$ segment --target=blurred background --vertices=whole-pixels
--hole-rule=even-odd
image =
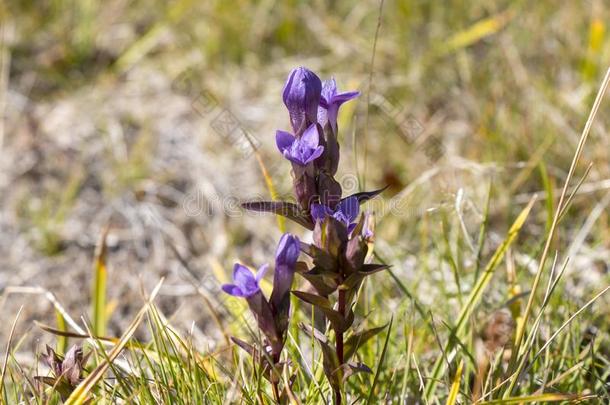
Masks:
[[[53,340],[31,321],[55,325],[55,311],[47,291],[77,320],[89,318],[94,251],[103,229],[108,225],[108,335],[119,336],[143,303],[142,291],[149,291],[162,276],[166,279],[157,302],[176,328],[190,331],[202,349],[214,346],[219,332],[209,313],[219,301],[218,282],[225,280],[235,259],[255,265],[271,261],[280,230],[274,217],[242,213],[239,202],[270,197],[261,168],[262,162],[280,195],[291,195],[290,167],[275,150],[274,130],[290,128],[281,97],[281,90],[289,70],[303,64],[325,78],[335,77],[341,90],[361,90],[361,97],[343,107],[339,121],[343,157],[338,177],[347,193],[389,185],[387,192],[368,206],[377,212],[377,252],[393,265],[394,274],[425,304],[443,294],[437,308],[452,312],[453,274],[447,262],[447,248],[461,246],[464,271],[472,271],[473,253],[480,242],[485,256],[494,251],[510,224],[535,192],[541,198],[497,282],[509,286],[515,273],[529,275],[534,269],[550,218],[591,104],[610,60],[610,6],[604,1],[385,1],[381,9],[378,1],[130,0],[6,0],[0,3],[0,268],[2,348],[19,307],[24,306],[17,329],[23,357],[38,350],[40,342]],[[610,171],[609,102],[603,103],[582,161],[594,163],[562,224],[557,244],[562,257],[569,255],[567,302],[583,303],[592,289],[607,280],[610,257]],[[404,298],[390,277],[376,277],[377,289],[390,309]],[[498,304],[507,298],[506,288],[492,290],[485,299]],[[487,240],[476,240],[486,209],[489,213]],[[585,173],[586,163],[577,170],[577,178]],[[303,231],[287,222],[288,230]]]

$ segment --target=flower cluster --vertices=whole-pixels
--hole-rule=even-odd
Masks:
[[[276,251],[275,267],[272,293],[268,301],[258,285],[268,269],[268,265],[261,265],[255,275],[246,267],[238,263],[234,264],[233,275],[234,284],[226,284],[222,286],[223,291],[233,296],[245,298],[251,311],[255,316],[259,328],[266,338],[265,353],[270,355],[274,362],[278,362],[284,345],[288,326],[288,318],[290,306],[290,293],[294,277],[295,269],[300,251],[300,242],[296,236],[286,233],[281,238]],[[240,346],[244,346],[244,342],[236,341]]]
[[[384,189],[343,197],[341,186],[334,177],[338,169],[340,154],[337,119],[340,105],[359,96],[358,92],[339,92],[334,78],[322,83],[316,74],[302,66],[291,71],[283,90],[283,99],[288,111],[293,133],[277,130],[276,144],[279,151],[292,165],[293,187],[297,204],[286,201],[248,202],[243,205],[247,209],[285,216],[313,232],[313,244],[300,243],[296,236],[285,234],[280,241],[276,255],[276,266],[271,297],[268,302],[260,290],[259,283],[267,268],[262,266],[255,275],[246,267],[236,263],[234,270],[234,283],[223,287],[224,291],[235,296],[244,297],[257,320],[258,326],[266,339],[265,351],[276,365],[279,361],[288,326],[290,301],[289,295],[295,271],[309,283],[309,289],[291,292],[314,309],[314,327],[303,326],[304,330],[318,341],[322,349],[325,373],[335,392],[335,402],[341,403],[344,380],[355,372],[370,371],[367,366],[350,361],[360,345],[384,328],[377,328],[357,332],[351,330],[354,320],[354,307],[360,285],[365,277],[387,267],[383,265],[370,263],[374,233],[373,216],[368,213],[360,214],[360,204],[379,194]],[[237,344],[252,354],[258,351],[245,342],[233,339]],[[299,250],[310,258],[306,262],[298,262]],[[333,331],[335,347],[331,346],[328,330]]]

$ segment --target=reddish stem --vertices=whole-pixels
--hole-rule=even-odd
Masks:
[[[280,360],[280,354],[279,353],[273,355],[273,370],[271,370],[272,389],[275,401],[279,404],[280,402],[280,398],[279,383],[278,385],[279,380],[279,376],[277,375],[276,374],[277,370],[277,366]]]
[[[336,333],[336,352],[338,360],[340,367],[342,367],[344,363],[344,351],[343,332],[339,333]],[[341,315],[345,317],[345,290],[339,290],[338,295],[338,310]],[[342,401],[341,391],[340,387],[335,390],[335,404],[340,405]]]

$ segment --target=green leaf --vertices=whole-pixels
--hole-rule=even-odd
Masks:
[[[373,328],[354,333],[345,341],[344,346],[344,353],[346,361],[350,359],[362,345],[385,329],[389,325],[387,324],[380,327]]]

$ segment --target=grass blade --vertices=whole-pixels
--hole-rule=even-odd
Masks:
[[[92,292],[92,321],[93,319],[92,331],[95,336],[104,336],[106,327],[106,293],[107,271],[106,259],[107,253],[107,246],[106,241],[109,229],[107,225],[103,231],[97,246],[94,260]]]
[[[4,389],[4,381],[10,353],[12,341],[14,334],[16,325],[22,311],[23,307],[21,307],[18,312],[13,322],[9,335],[6,352],[4,357],[4,361],[2,366],[2,370],[0,376],[0,398],[2,398]]]
[[[373,397],[375,387],[377,383],[383,366],[387,351],[388,345],[390,339],[393,321],[393,318],[389,321],[388,330],[384,344],[375,375],[369,391],[369,395],[366,404],[370,404]]]
[[[509,247],[513,242],[524,224],[535,201],[535,195],[518,216],[509,230],[505,239],[495,252],[493,256],[473,288],[466,302],[459,315],[455,328],[455,337],[459,338],[467,324],[467,322],[475,307],[481,299],[483,292],[491,280],[495,269],[497,268]],[[429,378],[425,393],[425,399],[430,400],[438,382],[440,377],[445,371],[445,364],[443,357],[439,357],[436,362],[431,376]],[[450,339],[444,352],[448,353],[454,348],[456,339]]]
[[[111,362],[114,361],[125,347],[148,311],[152,302],[158,293],[163,282],[163,278],[154,289],[146,303],[140,310],[119,341],[112,349],[108,355],[106,360],[99,364],[75,389],[65,403],[67,405],[80,405],[86,402],[91,391],[103,376],[110,366]]]
[[[509,365],[509,373],[513,372],[518,361],[517,357],[522,344],[528,319],[533,308],[533,304],[550,249],[561,214],[564,209],[567,193],[569,185],[579,161],[585,144],[607,88],[610,83],[610,68],[609,68],[600,87],[592,108],[583,130],[567,176],[561,194],[542,254],[523,316],[521,322],[518,326],[514,345],[515,349]],[[511,381],[509,388],[504,393],[505,398],[511,395],[517,380],[516,378]]]
[[[456,374],[453,382],[451,388],[446,404],[449,405],[453,405],[456,403],[458,394],[459,394],[459,387],[460,385],[463,368],[464,363],[465,362],[461,361],[456,372]]]
[[[592,395],[567,394],[551,393],[546,394],[517,397],[513,397],[483,402],[479,405],[503,405],[520,404],[538,402],[551,402],[568,401],[573,402],[596,398]]]

